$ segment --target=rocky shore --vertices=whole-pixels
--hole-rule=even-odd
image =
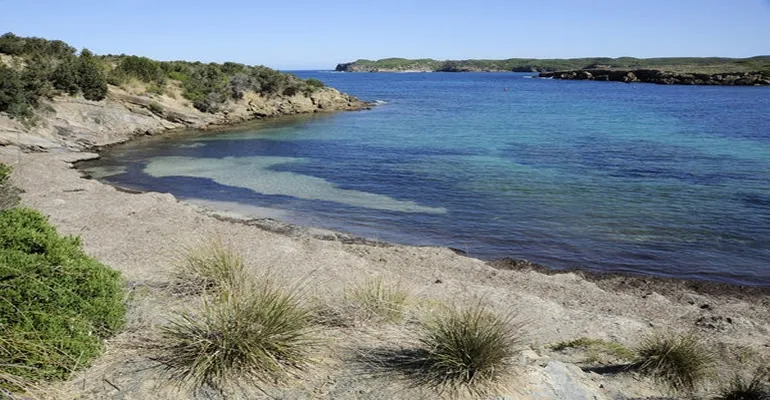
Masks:
[[[246,92],[241,100],[229,102],[217,113],[204,113],[195,108],[178,93],[171,92],[160,95],[137,94],[115,86],[110,86],[107,98],[101,101],[90,101],[78,96],[61,96],[45,101],[33,124],[29,125],[0,114],[0,146],[12,144],[28,150],[63,149],[82,150],[105,145],[123,142],[137,136],[152,135],[172,130],[199,130],[244,123],[249,121],[289,115],[366,109],[372,105],[328,87],[323,87],[308,95],[303,94],[271,96],[263,96],[253,92]]]
[[[636,69],[632,70],[618,69],[582,69],[551,72],[541,72],[538,77],[566,80],[580,80],[613,81],[629,83],[634,83],[638,82],[671,85],[716,85],[749,86],[770,85],[770,77],[759,72],[748,72],[736,73],[732,72],[712,74],[698,73],[679,73],[653,69]]]

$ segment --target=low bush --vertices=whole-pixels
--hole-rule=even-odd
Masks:
[[[123,282],[119,273],[106,267],[88,256],[81,250],[79,239],[67,236],[60,236],[43,215],[34,210],[14,208],[0,211],[0,359],[2,363],[0,370],[3,375],[16,377],[21,381],[64,379],[73,371],[86,366],[102,349],[101,340],[117,332],[123,326],[125,313]],[[13,379],[0,379],[0,387],[15,389]]]
[[[198,310],[182,313],[161,330],[160,339],[156,346],[159,364],[170,384],[198,390],[203,387],[210,387],[223,393],[240,387],[244,384],[264,384],[282,380],[301,370],[309,361],[309,352],[315,345],[310,333],[311,323],[311,313],[302,306],[296,292],[283,289],[272,280],[250,285],[247,281],[241,281],[236,285],[222,291]]]
[[[159,115],[163,115],[165,111],[165,108],[159,103],[155,101],[150,101],[148,105],[148,109],[155,114]]]
[[[694,333],[683,334],[657,333],[644,337],[636,349],[639,356],[634,365],[635,369],[643,374],[648,375],[678,391],[692,391],[707,377],[715,362],[715,356],[702,339]]]
[[[132,77],[146,83],[154,83],[160,85],[164,85],[166,78],[166,74],[162,68],[161,63],[145,57],[131,56],[127,56],[122,58],[113,72],[117,77],[124,79],[128,77]]]

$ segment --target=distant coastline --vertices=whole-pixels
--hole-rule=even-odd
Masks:
[[[540,72],[540,77],[561,79],[617,81],[628,82],[646,82],[664,84],[741,85],[770,85],[770,56],[757,56],[749,58],[650,58],[644,59],[628,57],[614,58],[538,59],[515,58],[502,60],[447,60],[390,58],[373,61],[362,59],[351,62],[338,64],[334,70],[341,72]]]
[[[596,69],[573,70],[552,72],[541,72],[538,77],[565,80],[583,80],[612,81],[628,83],[651,83],[669,85],[708,85],[731,86],[761,86],[770,85],[770,75],[766,75],[760,72],[731,72],[711,74],[701,73],[680,73],[654,69],[620,70]]]

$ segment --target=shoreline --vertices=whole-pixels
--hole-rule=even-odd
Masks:
[[[252,221],[212,215],[167,194],[152,192],[131,193],[83,176],[72,164],[94,153],[74,152],[24,153],[19,149],[0,147],[0,160],[19,160],[15,181],[24,190],[23,203],[46,214],[61,233],[81,236],[85,251],[102,262],[122,272],[133,293],[146,293],[134,300],[127,330],[108,343],[107,352],[95,365],[62,384],[65,391],[74,395],[59,398],[147,398],[158,378],[150,368],[152,362],[135,347],[167,319],[168,312],[189,306],[189,300],[167,292],[175,254],[182,248],[206,238],[221,237],[243,252],[249,265],[279,270],[282,276],[306,280],[312,277],[311,295],[331,300],[345,291],[346,285],[378,277],[405,285],[421,304],[464,304],[482,299],[496,310],[514,310],[531,323],[530,356],[520,368],[530,381],[541,382],[543,367],[550,362],[577,362],[550,349],[551,344],[583,337],[594,337],[631,346],[640,335],[653,329],[696,330],[727,349],[750,349],[754,354],[770,357],[766,341],[770,330],[770,290],[734,287],[714,291],[717,286],[699,282],[620,276],[616,274],[598,276],[572,271],[539,270],[543,267],[529,262],[488,262],[464,256],[444,247],[420,247],[366,241],[332,232],[314,232],[306,228],[269,220]],[[355,399],[366,393],[380,392],[379,398],[417,399],[405,388],[392,389],[398,383],[355,379],[355,366],[346,361],[347,350],[320,354],[322,374],[307,375],[300,386],[271,388],[272,393],[301,399],[327,383],[326,376],[333,376],[339,391],[330,391],[329,398]],[[575,379],[597,386],[602,382],[599,399],[613,398],[616,393],[638,397],[662,395],[653,385],[630,376],[597,376],[581,373]],[[332,334],[339,338],[356,337],[349,345],[367,347],[387,343],[389,328],[361,327],[337,328]],[[104,377],[122,388],[120,396],[114,397],[116,392],[93,376]],[[160,397],[181,400],[186,396],[165,393]]]
[[[459,255],[483,261],[494,267],[513,262],[547,275],[575,273],[592,282],[604,282],[615,277],[642,281],[653,280],[658,281],[661,285],[677,287],[681,286],[704,287],[698,291],[714,290],[719,293],[743,293],[747,290],[758,295],[770,295],[770,285],[740,283],[705,277],[681,277],[657,275],[642,272],[605,271],[579,267],[558,268],[534,262],[518,256],[504,256],[492,258],[485,258],[469,255],[466,251],[446,245],[436,246],[407,243],[390,242],[366,237],[347,232],[316,226],[293,223],[271,216],[242,214],[237,211],[232,212],[207,205],[201,206],[192,201],[176,200],[200,209],[202,213],[224,220],[258,226],[274,233],[287,232],[312,231],[320,234],[316,238],[330,237],[343,238],[348,243],[372,243],[389,246],[407,246],[419,248],[444,248],[452,251]],[[254,120],[231,125],[218,125],[210,129],[179,129],[163,131],[146,138],[152,140],[185,136],[227,133],[241,129],[259,129],[258,125],[276,123],[282,123],[313,119],[317,114],[275,116],[260,120]],[[84,179],[94,180],[124,192],[133,194],[152,193],[144,190],[125,187],[101,181],[99,177],[93,177],[81,169],[82,164],[102,158],[102,153],[116,146],[132,141],[145,139],[142,135],[125,140],[92,147],[86,150],[94,155],[71,163]],[[514,269],[522,268],[517,264]],[[173,194],[166,192],[161,192],[172,196]]]
[[[496,269],[531,271],[546,275],[575,274],[588,281],[599,284],[606,284],[607,287],[624,286],[634,291],[650,289],[659,286],[669,293],[673,293],[685,287],[703,294],[716,294],[746,298],[758,296],[770,296],[770,286],[741,284],[712,279],[672,277],[641,273],[613,271],[602,272],[578,267],[557,268],[531,261],[525,258],[503,257],[485,259],[469,255],[466,251],[448,246],[437,246],[390,242],[357,235],[351,233],[314,226],[297,224],[280,219],[280,217],[241,214],[237,211],[227,211],[208,204],[197,204],[193,201],[176,198],[171,192],[155,192],[129,188],[105,182],[91,176],[79,168],[79,164],[95,160],[101,157],[100,151],[126,142],[107,145],[94,151],[95,155],[71,163],[83,179],[92,180],[130,194],[160,193],[174,197],[177,201],[193,207],[203,214],[225,222],[257,227],[266,231],[292,237],[309,236],[319,240],[338,241],[347,244],[357,244],[378,247],[393,247],[402,246],[418,248],[438,248],[450,250],[460,256],[481,261]],[[209,131],[200,131],[205,134]]]
[[[169,289],[179,251],[218,237],[242,253],[250,271],[258,275],[271,270],[289,282],[302,282],[303,296],[323,304],[334,304],[344,298],[349,289],[375,278],[400,285],[412,295],[413,305],[405,326],[364,325],[324,327],[323,339],[330,343],[316,354],[317,364],[290,386],[271,386],[251,397],[267,394],[275,398],[392,399],[415,400],[426,396],[394,379],[362,379],[353,355],[368,349],[392,345],[405,346],[410,343],[412,329],[423,313],[433,313],[437,307],[482,302],[497,312],[514,312],[527,323],[528,336],[518,367],[526,390],[543,390],[545,398],[559,398],[554,391],[565,383],[547,374],[549,365],[567,365],[572,383],[596,399],[661,397],[665,392],[651,382],[632,375],[601,375],[582,371],[580,353],[562,353],[552,349],[553,344],[583,338],[594,338],[631,347],[645,334],[656,331],[697,332],[718,348],[724,360],[716,374],[724,382],[747,364],[740,354],[751,354],[751,364],[770,360],[770,313],[770,289],[715,284],[699,281],[592,273],[584,271],[556,270],[526,261],[486,261],[464,255],[447,247],[420,247],[367,240],[355,236],[267,219],[235,218],[182,201],[167,193],[145,192],[115,186],[85,177],[75,164],[100,154],[57,147],[46,152],[25,152],[22,147],[0,146],[0,160],[15,166],[12,182],[23,190],[22,203],[45,214],[61,234],[80,236],[85,252],[122,274],[132,296],[126,329],[106,343],[106,351],[93,365],[64,382],[55,384],[55,398],[102,399],[162,398],[180,400],[189,398],[188,394],[164,388],[144,345],[177,312],[188,309],[196,299],[180,296]],[[113,134],[101,145],[88,148],[102,152],[119,143]],[[532,399],[517,386],[507,388],[511,399]],[[160,131],[157,137],[188,133],[189,129]],[[716,390],[716,381],[708,384],[705,390]],[[131,135],[125,140],[139,140],[144,135]]]

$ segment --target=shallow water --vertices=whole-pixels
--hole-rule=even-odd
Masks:
[[[138,141],[113,148],[98,162],[84,164],[85,169],[108,182],[131,188],[158,191],[252,215],[278,216],[289,222],[335,229],[378,239],[411,244],[452,246],[479,258],[521,257],[557,268],[576,267],[598,271],[620,271],[770,286],[770,88],[678,86],[533,79],[526,74],[486,73],[347,74],[302,71],[301,77],[316,77],[337,88],[365,99],[385,102],[372,110],[274,121],[231,132]]]

